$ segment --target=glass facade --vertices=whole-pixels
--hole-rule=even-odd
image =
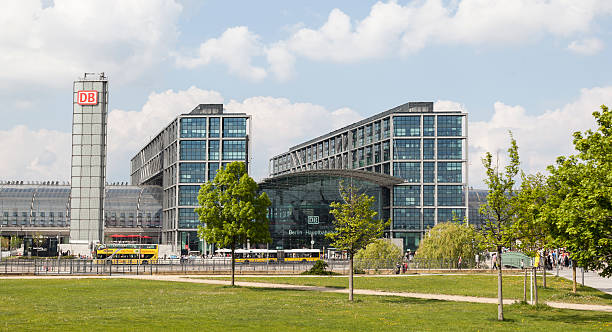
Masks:
[[[197,196],[199,192],[200,186],[186,185],[179,186],[178,203],[181,206],[197,206],[198,204]]]
[[[420,170],[421,163],[417,162],[393,162],[394,168],[394,175],[403,179],[407,182],[412,183],[416,183],[421,182],[421,168]]]
[[[450,115],[439,115],[438,118],[438,126],[437,124],[438,131],[437,136],[462,136],[462,116]]]
[[[350,183],[368,195],[376,197],[374,208],[383,219],[389,219],[389,206],[390,191],[371,181],[343,176],[316,174],[310,174],[290,175],[268,179],[259,185],[260,191],[266,192],[272,203],[268,214],[272,243],[268,246],[272,249],[311,248],[311,240],[314,241],[313,248],[320,248],[329,247],[330,243],[324,235],[334,230],[332,222],[333,218],[330,214],[330,203],[341,201],[338,190],[340,182]]]
[[[181,134],[180,135],[181,138],[206,138],[206,118],[194,118],[188,117],[186,118],[182,118],[180,121]]]
[[[393,139],[394,145],[394,159],[399,160],[417,160],[421,159],[420,143],[421,141],[417,139]]]
[[[394,131],[394,136],[398,137],[405,136],[420,136],[420,126],[421,128],[420,122],[421,116],[395,116],[393,121]]]
[[[242,140],[241,141],[229,140],[223,140],[223,151],[222,160],[246,160],[246,141]]]
[[[438,162],[438,182],[447,183],[462,183],[462,162]]]
[[[246,137],[246,118],[223,118],[223,138],[230,137]]]
[[[437,152],[438,150],[438,159],[447,160],[462,159],[462,139],[438,139]]]
[[[199,224],[199,219],[198,215],[193,208],[179,208],[178,220],[179,224],[178,228],[185,229],[192,229],[196,228]]]
[[[180,160],[187,160],[191,161],[200,160],[206,160],[206,141],[194,140],[184,140],[180,142]]]
[[[393,208],[393,228],[399,230],[421,230],[421,210],[414,208]]]
[[[184,183],[201,183],[206,182],[206,163],[180,163],[179,172],[179,182]]]
[[[152,184],[164,186],[163,201],[164,205],[163,216],[162,244],[171,244],[177,247],[181,246],[182,240],[190,247],[184,250],[195,250],[199,247],[197,237],[185,239],[195,232],[197,221],[192,210],[198,205],[197,197],[201,183],[214,179],[219,168],[232,161],[246,162],[248,158],[249,115],[238,113],[223,113],[223,104],[199,104],[190,112],[179,116],[174,120],[157,136],[152,139],[132,160],[132,184]]]

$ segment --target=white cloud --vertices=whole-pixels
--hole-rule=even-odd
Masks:
[[[147,142],[161,131],[167,124],[179,114],[188,113],[197,105],[203,103],[223,103],[223,98],[218,92],[199,89],[191,86],[189,89],[181,91],[168,90],[163,92],[150,94],[147,101],[139,111],[130,111],[115,109],[108,114],[108,156],[107,161],[108,169],[107,173],[109,180],[124,181],[129,178],[130,160]]]
[[[0,130],[0,153],[4,158],[4,162],[0,163],[0,178],[4,180],[24,180],[45,181],[58,180],[65,181],[70,178],[70,134],[58,131],[44,130],[33,130],[21,125],[8,130]]]
[[[244,65],[237,71],[229,65],[230,71],[247,77],[252,59],[265,55],[271,70],[279,80],[286,79],[292,75],[294,62],[297,56],[319,61],[349,62],[410,55],[430,45],[446,44],[473,45],[499,45],[504,46],[538,41],[547,36],[559,38],[581,37],[589,33],[594,20],[597,16],[611,15],[612,11],[612,2],[605,0],[583,0],[579,1],[557,0],[544,1],[522,0],[503,1],[477,0],[444,1],[440,0],[423,0],[401,5],[396,1],[378,2],[372,6],[368,15],[360,20],[353,19],[339,9],[333,9],[324,23],[318,28],[300,27],[287,38],[264,45],[258,43],[259,38],[245,27],[238,27],[227,29],[219,39],[208,39],[200,48],[201,55],[192,65],[207,65],[216,57],[219,62],[238,62]],[[209,49],[202,53],[202,46],[215,45],[228,34],[238,28],[244,29],[243,43],[229,43],[222,51],[214,52]],[[572,43],[571,49],[579,52],[585,49],[592,52],[598,48],[596,39],[588,38],[583,41]],[[248,45],[246,52],[240,52]]]
[[[604,46],[602,41],[596,38],[589,38],[585,39],[572,41],[568,46],[568,49],[573,52],[584,55],[593,55],[598,53],[602,50]]]
[[[105,71],[116,81],[123,81],[132,79],[154,64],[162,60],[173,46],[178,34],[175,24],[181,11],[181,6],[172,0],[129,1],[125,0],[105,1],[56,0],[49,6],[43,7],[40,1],[33,0],[3,1],[0,19],[2,30],[0,37],[0,82],[0,86],[8,86],[6,82],[36,83],[48,85],[52,85],[71,80],[84,72]]]
[[[259,41],[259,37],[248,30],[248,27],[240,26],[227,29],[219,38],[213,38],[208,40],[200,45],[198,53],[196,57],[189,57],[177,56],[177,64],[182,67],[193,68],[200,66],[207,65],[214,62],[225,64],[232,74],[256,81],[265,78],[267,74],[265,69],[251,65],[252,58],[263,54],[263,47]]]
[[[499,154],[502,164],[509,143],[508,130],[512,131],[518,142],[522,168],[529,173],[542,172],[561,155],[573,154],[572,133],[592,128],[595,124],[592,114],[602,104],[612,105],[612,87],[597,87],[582,90],[575,101],[554,110],[548,110],[540,114],[529,114],[522,106],[513,106],[498,102],[494,103],[492,117],[487,121],[469,122],[469,183],[475,187],[483,188],[484,171],[480,159],[486,151]],[[331,110],[319,105],[308,103],[296,103],[284,98],[266,97],[253,97],[240,101],[232,100],[225,105],[226,111],[252,114],[252,174],[257,180],[267,176],[269,157],[288,151],[290,147],[360,120],[362,116],[348,108]],[[173,119],[179,114],[188,112],[200,103],[223,103],[224,99],[219,92],[192,87],[182,91],[169,90],[159,93],[152,93],[139,111],[112,110],[109,114],[108,151],[108,181],[129,181],[130,158]],[[24,126],[18,126],[0,133],[0,153],[11,161],[0,164],[0,178],[7,180],[68,180],[70,175],[70,133],[45,130],[34,131]],[[460,104],[450,101],[437,101],[435,109],[453,109],[462,108]]]
[[[356,112],[348,108],[342,108],[334,110],[329,110],[319,105],[308,103],[294,103],[285,98],[263,97],[253,97],[240,101],[230,101],[226,106],[227,112],[246,113],[252,115],[252,125],[253,135],[252,139],[253,159],[251,168],[254,178],[259,179],[268,176],[268,162],[270,157],[288,151],[290,147],[347,125],[363,118]]]
[[[293,103],[286,98],[263,97],[253,97],[240,101],[233,100],[225,105],[225,112],[252,114],[252,145],[253,157],[251,169],[255,178],[260,179],[267,176],[269,157],[284,152],[291,146],[338,128],[360,119],[362,117],[354,111],[347,108],[328,110],[321,106],[308,103]],[[111,180],[121,181],[129,176],[130,158],[173,119],[179,114],[187,113],[200,103],[223,103],[223,98],[219,92],[192,87],[186,90],[177,92],[170,90],[164,92],[151,94],[142,109],[137,111],[112,110],[109,115],[109,141],[108,173]]]
[[[591,114],[602,104],[612,105],[612,87],[599,87],[590,89],[582,89],[578,98],[573,102],[553,110],[548,110],[541,114],[535,115],[529,115],[523,107],[507,105],[501,102],[496,102],[493,109],[493,115],[489,121],[469,122],[469,156],[470,164],[469,179],[470,185],[480,188],[484,188],[483,181],[485,174],[481,159],[487,151],[495,155],[499,152],[500,160],[502,164],[506,161],[506,151],[509,146],[509,140],[508,131],[511,130],[518,143],[522,169],[527,173],[546,172],[546,167],[554,163],[558,156],[573,154],[572,134],[576,131],[582,131],[595,127],[595,121]]]

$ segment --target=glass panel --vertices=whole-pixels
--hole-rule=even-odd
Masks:
[[[394,134],[396,136],[420,136],[420,116],[396,116],[393,118]]]
[[[179,182],[184,183],[201,183],[206,181],[206,170],[205,163],[180,163],[179,170]]]
[[[206,141],[180,141],[180,160],[206,160]]]
[[[246,118],[223,118],[223,137],[246,137]]]
[[[462,162],[438,162],[438,182],[447,183],[462,183]]]
[[[181,118],[180,122],[180,126],[181,130],[180,135],[181,138],[206,138],[206,118]]]
[[[443,159],[447,160],[452,159],[462,159],[462,139],[438,139],[438,144],[437,148],[438,154],[438,159]]]
[[[393,174],[394,176],[402,178],[407,182],[416,183],[420,182],[421,179],[420,164],[419,162],[394,162],[393,165],[394,165]]]
[[[464,197],[462,187],[461,185],[438,185],[438,206],[459,206],[464,205]]]
[[[246,141],[223,141],[223,148],[222,155],[223,153],[222,160],[246,160]]]
[[[440,115],[437,120],[438,120],[437,128],[438,136],[462,136],[462,116],[448,115]]]
[[[394,203],[394,206],[416,206],[420,205],[420,186],[394,186],[394,195],[393,199]]]
[[[394,159],[399,160],[416,160],[420,159],[421,154],[420,149],[420,140],[416,139],[393,139],[394,145]]]
[[[219,137],[220,133],[220,119],[218,118],[210,118],[209,121],[210,128],[209,129],[209,137]]]
[[[393,229],[421,229],[421,214],[420,209],[402,208],[394,208],[393,211]]]
[[[423,119],[423,136],[433,136],[435,135],[434,126],[435,116],[424,116]]]

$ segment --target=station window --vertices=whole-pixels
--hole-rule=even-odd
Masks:
[[[223,118],[223,137],[246,137],[246,118]]]
[[[206,118],[181,118],[180,123],[180,129],[181,127],[180,136],[182,138],[206,138]]]
[[[223,141],[223,148],[222,155],[223,153],[222,160],[246,160],[246,141],[240,140],[241,141],[233,140],[229,141]]]
[[[180,141],[180,160],[206,160],[206,141],[186,141],[182,140],[184,141]]]

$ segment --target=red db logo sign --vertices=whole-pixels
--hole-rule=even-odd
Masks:
[[[77,103],[80,105],[97,105],[98,101],[98,92],[94,90],[85,90],[83,91],[78,91],[77,96]]]

